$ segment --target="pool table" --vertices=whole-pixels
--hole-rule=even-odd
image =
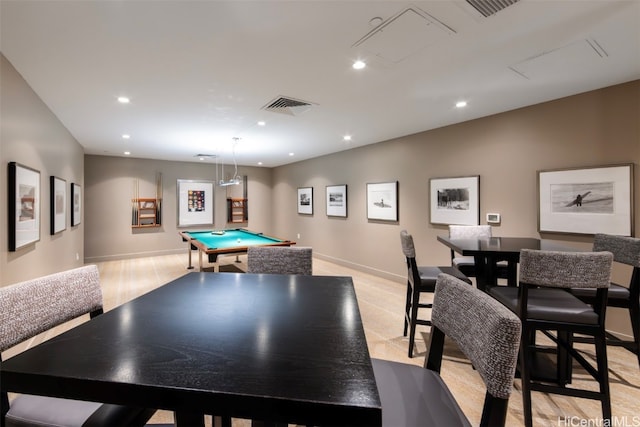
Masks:
[[[213,263],[214,271],[218,271],[219,267],[217,261],[219,255],[225,255],[232,254],[236,255],[247,252],[248,247],[253,246],[290,246],[295,244],[295,242],[265,235],[244,229],[224,229],[226,230],[186,231],[180,231],[179,233],[187,245],[189,257],[189,269],[193,268],[191,261],[191,253],[192,249],[197,249],[199,256],[199,270],[203,271],[203,254],[207,254],[209,263]]]

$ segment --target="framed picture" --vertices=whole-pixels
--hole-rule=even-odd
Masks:
[[[177,186],[178,208],[178,227],[199,226],[213,226],[214,222],[214,198],[213,194],[214,188],[214,181],[188,180],[177,179]]]
[[[66,192],[66,181],[60,178],[54,176],[50,176],[50,234],[53,235],[61,232],[66,229],[66,209],[67,205]]]
[[[393,182],[377,183],[367,183],[367,218],[371,220],[398,221],[398,180]]]
[[[434,178],[430,179],[430,222],[434,224],[459,225],[479,225],[480,212],[479,183],[480,178],[477,174],[476,176],[441,178]]]
[[[633,235],[632,215],[633,211],[633,164],[538,171],[539,210],[538,215],[538,231],[543,232],[579,234],[590,234],[601,233],[628,236]]]
[[[78,226],[81,222],[81,186],[75,183],[71,183],[71,226]]]
[[[298,189],[297,196],[297,208],[299,214],[306,214],[313,215],[313,187],[303,187]]]
[[[8,251],[14,251],[40,240],[40,172],[34,169],[19,164],[11,161],[8,165],[8,221],[9,225],[8,242]]]
[[[347,217],[347,185],[335,185],[326,187],[326,208],[327,216],[343,217]]]

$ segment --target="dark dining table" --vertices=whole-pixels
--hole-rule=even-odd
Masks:
[[[473,256],[476,270],[476,286],[480,289],[486,291],[491,287],[498,285],[497,265],[498,261],[506,261],[508,270],[507,281],[507,286],[517,286],[517,266],[519,261],[520,253],[523,249],[563,251],[580,251],[580,249],[570,247],[552,240],[521,237],[497,237],[466,239],[452,239],[448,237],[438,236],[437,240],[456,252],[466,256]],[[556,354],[555,360],[550,361],[546,354],[539,352],[534,355],[534,377],[539,379],[566,385],[571,381],[571,360],[569,354],[562,348],[555,348]]]
[[[204,414],[307,425],[381,425],[381,405],[352,280],[348,277],[245,274],[240,273],[190,273],[2,362],[0,370],[2,391],[25,393],[154,408],[174,411],[177,425],[203,425]]]
[[[454,239],[438,235],[437,240],[461,255],[474,257],[476,273],[476,283],[479,289],[485,290],[489,287],[497,285],[497,261],[507,261],[507,285],[512,286],[517,286],[517,268],[521,249],[568,251],[578,251],[578,249],[572,248],[552,240],[523,237],[496,237],[465,239]]]

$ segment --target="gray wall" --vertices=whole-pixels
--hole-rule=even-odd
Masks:
[[[179,230],[190,229],[177,227],[177,179],[216,181],[215,164],[207,163],[176,162],[130,158],[86,155],[85,160],[85,220],[86,224],[85,243],[85,262],[91,262],[134,257],[159,255],[186,251],[186,246],[178,234]],[[247,193],[249,213],[249,222],[237,225],[271,235],[272,210],[271,189],[271,169],[252,167],[238,167],[238,174],[247,176]],[[132,202],[136,181],[140,198],[154,198],[156,193],[156,175],[162,173],[162,225],[157,228],[131,228]],[[223,187],[214,186],[214,228],[225,228],[232,225],[227,224],[227,197],[237,197],[231,191],[237,192],[243,186]],[[203,227],[189,227],[193,229],[203,229]]]
[[[55,235],[50,235],[50,219],[49,202],[50,192],[49,179],[51,175],[66,180],[68,198],[71,182],[83,185],[84,150],[63,125],[26,83],[5,57],[0,54],[0,162],[1,166],[0,207],[0,285],[11,283],[83,265],[84,255],[84,223],[74,227],[70,226],[69,208],[67,209],[66,230]],[[40,226],[40,241],[14,252],[8,252],[7,207],[7,164],[13,161],[40,171],[40,207],[41,211]]]
[[[481,222],[485,223],[486,212],[501,212],[502,224],[494,228],[495,236],[518,236],[550,238],[584,247],[591,247],[592,237],[547,234],[542,236],[537,232],[537,170],[626,163],[640,164],[640,80],[616,86],[500,114],[277,168],[273,178],[273,204],[281,208],[274,217],[274,233],[286,236],[301,234],[300,244],[313,245],[315,254],[353,264],[401,280],[405,273],[399,241],[399,230],[406,229],[414,235],[419,261],[424,264],[445,264],[449,262],[449,252],[435,238],[447,234],[446,226],[431,224],[429,218],[429,179],[439,177],[480,176],[480,198]],[[366,183],[382,182],[399,180],[399,223],[369,222],[366,217]],[[348,184],[348,216],[346,220],[326,217],[325,186],[335,184]],[[295,207],[296,188],[314,187],[314,216],[297,215]],[[635,231],[640,230],[640,171],[635,172]]]

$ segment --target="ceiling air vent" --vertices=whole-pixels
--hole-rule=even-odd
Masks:
[[[296,116],[301,114],[309,110],[315,104],[308,102],[288,97],[281,96],[271,101],[261,109],[268,111],[285,114]]]
[[[476,9],[480,13],[485,17],[488,17],[518,2],[520,0],[466,0],[466,2]]]

